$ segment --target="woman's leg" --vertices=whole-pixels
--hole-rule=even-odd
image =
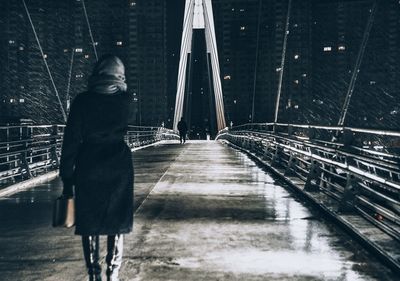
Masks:
[[[89,278],[90,281],[101,281],[101,266],[99,262],[99,237],[100,236],[97,235],[93,236],[82,236],[82,242],[85,261],[88,270]]]
[[[118,281],[119,270],[122,264],[123,244],[123,237],[122,233],[117,235],[112,235],[108,236],[107,241],[107,254],[106,258],[107,268],[107,280],[110,281]]]

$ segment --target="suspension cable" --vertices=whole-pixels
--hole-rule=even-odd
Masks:
[[[349,108],[351,98],[354,91],[355,86],[363,59],[370,34],[373,24],[376,12],[377,6],[377,1],[375,0],[371,9],[370,10],[370,14],[364,33],[362,41],[357,58],[356,63],[354,67],[350,83],[347,92],[346,96],[338,123],[338,126],[343,126],[345,121],[346,116]]]
[[[257,75],[258,65],[259,47],[260,31],[262,8],[262,0],[259,0],[259,4],[258,9],[259,9],[257,26],[257,30],[256,49],[255,59],[254,72],[253,90],[252,103],[251,120],[252,124],[254,122],[255,108],[255,99],[256,89]]]
[[[98,57],[96,47],[96,43],[95,43],[91,28],[91,27],[87,13],[86,6],[84,0],[81,0],[84,13],[84,14],[88,28],[89,33],[91,40],[94,52],[96,60],[97,61],[98,61]]]
[[[70,62],[69,72],[68,76],[68,80],[66,94],[67,105],[69,104],[70,94],[70,88],[71,84],[72,74],[74,59],[74,48],[71,49],[72,52]],[[67,111],[69,110],[69,106],[67,106]]]
[[[274,122],[276,123],[278,119],[278,115],[280,102],[280,98],[282,89],[283,78],[285,62],[286,54],[287,42],[289,31],[290,20],[291,8],[291,4],[292,0],[288,0],[288,7],[286,19],[285,33],[284,36],[282,54],[282,58],[280,67],[280,71],[278,87],[276,103],[275,110]]]
[[[60,97],[56,86],[50,70],[46,59],[43,50],[36,32],[36,30],[33,23],[27,6],[25,2],[25,0],[22,0],[27,16],[34,34],[34,36],[38,45],[41,55],[47,71],[53,87],[60,107],[63,118],[65,122],[67,121],[67,117],[63,106]]]

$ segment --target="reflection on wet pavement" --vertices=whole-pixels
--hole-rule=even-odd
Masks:
[[[258,167],[244,155],[220,144],[191,142],[185,149],[168,170],[157,184],[136,215],[135,233],[131,236],[133,257],[126,262],[139,280],[165,280],[165,275],[170,280],[392,280],[390,273],[346,235],[333,229],[334,227],[319,219],[319,213],[312,213],[297,200],[277,181]]]
[[[319,218],[319,214],[309,210],[283,187],[281,183],[259,168],[244,155],[217,142],[194,142],[184,145],[166,145],[135,151],[135,205],[137,209],[135,216],[134,232],[126,237],[125,256],[121,276],[125,280],[305,280],[396,280],[391,273],[345,234],[329,223]],[[51,227],[51,216],[52,202],[61,192],[61,181],[57,179],[32,189],[0,199],[0,280],[39,280],[44,281],[67,280],[86,280],[79,238],[73,235],[73,229],[55,229]]]

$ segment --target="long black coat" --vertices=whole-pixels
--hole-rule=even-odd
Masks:
[[[60,174],[64,182],[72,181],[75,186],[76,224],[76,234],[83,235],[110,235],[131,232],[133,223],[133,172],[132,155],[130,150],[124,141],[124,136],[127,130],[127,124],[130,112],[130,103],[132,97],[124,92],[109,95],[87,92],[78,95],[73,101],[65,130],[61,159]]]

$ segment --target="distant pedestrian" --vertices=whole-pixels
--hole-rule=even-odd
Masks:
[[[82,236],[83,251],[90,281],[101,281],[101,267],[99,259],[99,235],[107,235],[107,254],[106,258],[107,268],[106,272],[108,281],[117,281],[120,267],[122,263],[123,243],[123,234],[131,232],[133,224],[133,172],[132,155],[130,150],[124,141],[130,109],[131,95],[126,92],[127,86],[125,82],[124,65],[120,59],[111,55],[105,55],[98,61],[89,80],[88,91],[80,94],[73,101],[65,130],[61,157],[60,174],[64,184],[63,195],[68,196],[75,196],[76,214],[76,227],[75,234]],[[72,187],[75,186],[75,194]]]
[[[181,144],[186,142],[186,138],[187,130],[188,130],[186,122],[185,123],[183,116],[180,121],[178,123],[178,129],[180,137],[180,142]]]

